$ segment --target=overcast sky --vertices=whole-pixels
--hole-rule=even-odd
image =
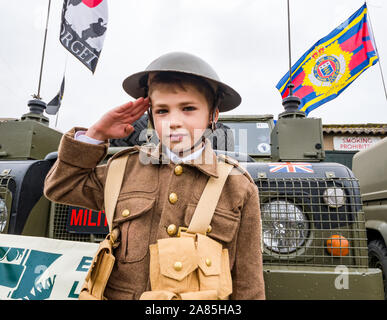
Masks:
[[[67,58],[65,94],[59,114],[57,129],[64,132],[75,126],[89,127],[109,109],[122,104],[132,99],[122,90],[122,79],[135,72],[142,71],[151,61],[165,53],[173,51],[185,51],[198,55],[212,65],[222,80],[238,91],[242,97],[242,106],[225,114],[273,114],[276,118],[283,110],[280,95],[275,86],[288,69],[287,14],[286,0],[109,0],[109,20],[103,49],[94,75],[63,47],[59,41],[62,0],[52,0],[41,92],[44,102],[48,102],[58,93]],[[48,0],[26,0],[10,1],[0,0],[1,21],[0,74],[1,117],[18,117],[27,112],[27,101],[37,92]],[[309,117],[321,117],[323,124],[340,123],[387,123],[387,104],[378,63],[366,71],[337,98],[310,112]],[[318,40],[325,36],[358,9],[365,2],[361,0],[291,0],[292,55],[293,63]],[[387,76],[387,0],[371,0],[367,2],[383,70]],[[51,128],[55,126],[55,116],[49,116]]]

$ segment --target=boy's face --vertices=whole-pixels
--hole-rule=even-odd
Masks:
[[[202,135],[209,124],[210,118],[209,107],[205,96],[201,93],[192,85],[184,85],[185,90],[176,86],[170,85],[158,84],[156,88],[152,91],[150,98],[152,102],[152,112],[155,128],[159,138],[163,144],[176,153],[189,149]],[[216,121],[218,113],[216,113]]]

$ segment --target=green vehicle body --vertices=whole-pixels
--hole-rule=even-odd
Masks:
[[[368,267],[367,252],[367,239],[364,214],[361,205],[359,185],[351,170],[341,164],[324,162],[325,155],[323,141],[321,119],[307,118],[297,112],[288,113],[283,112],[275,124],[272,115],[221,115],[219,120],[233,131],[236,151],[247,151],[256,163],[260,163],[260,168],[256,170],[250,169],[258,164],[245,163],[246,167],[256,183],[260,192],[261,212],[263,223],[263,238],[265,238],[265,229],[270,228],[270,221],[266,221],[264,210],[265,204],[270,199],[285,199],[298,204],[308,216],[314,211],[313,206],[303,205],[307,198],[320,198],[314,207],[319,211],[324,211],[324,204],[320,196],[308,196],[308,193],[315,193],[316,186],[320,189],[334,184],[344,186],[347,202],[353,202],[354,205],[339,213],[343,217],[352,215],[356,223],[350,224],[346,227],[332,225],[325,229],[311,228],[311,236],[302,249],[288,254],[277,254],[263,245],[264,274],[268,299],[383,299],[383,282],[380,270]],[[328,254],[325,240],[334,234],[340,234],[346,237],[354,251],[349,254],[354,260],[347,259],[343,257],[332,257]],[[273,163],[309,163],[314,171],[313,178],[309,178],[303,173],[279,173],[274,177],[265,167]],[[238,145],[241,135],[236,132],[242,128],[248,129],[247,142],[243,148]],[[337,272],[342,267],[348,275],[348,289],[341,283]],[[259,152],[259,144],[263,141],[270,144],[271,152]],[[278,194],[286,185],[283,180],[287,181],[291,188],[287,193]],[[303,195],[295,195],[291,189],[301,189]],[[265,188],[265,183],[274,187],[273,189]],[[307,187],[303,189],[301,181],[306,182]],[[312,223],[319,223],[317,219]]]
[[[273,115],[261,116],[223,116],[219,120],[228,127],[239,126],[246,128],[248,140],[261,139],[263,144],[257,152],[246,152],[255,160],[241,163],[251,175],[259,188],[263,223],[263,235],[262,248],[264,263],[264,275],[267,295],[267,299],[383,299],[382,272],[377,268],[369,268],[364,215],[361,209],[360,197],[357,193],[357,181],[348,168],[334,164],[326,166],[322,161],[324,154],[322,145],[321,120],[303,118],[296,115],[285,115],[274,124]],[[56,153],[62,133],[48,127],[48,119],[30,106],[31,112],[19,119],[0,121],[0,225],[2,233],[39,236],[65,240],[99,242],[104,238],[104,234],[79,234],[67,232],[65,225],[68,214],[68,206],[49,202],[42,194],[44,177],[56,159]],[[341,184],[351,189],[344,212],[341,208],[333,210],[336,215],[344,218],[338,222],[331,219],[329,211],[321,199],[316,204],[314,199],[322,198],[308,195],[312,187],[322,192],[321,185],[325,185],[325,189],[331,185]],[[300,161],[313,163],[313,169],[324,174],[311,178],[306,174],[280,174],[274,177],[269,168],[269,162],[298,162]],[[334,257],[326,251],[326,239],[339,231],[350,241],[349,255],[342,257]],[[124,147],[111,147],[105,161],[113,154]],[[262,130],[264,138],[250,130],[249,126]],[[286,229],[286,218],[293,215],[295,220],[288,222],[293,229]],[[320,221],[313,219],[317,214],[329,220]],[[242,151],[234,149],[230,155],[238,156]],[[233,135],[235,140],[234,146],[239,146],[237,135]],[[278,210],[273,210],[270,201],[274,201]],[[340,226],[325,228],[323,224],[336,225]],[[275,148],[274,153],[267,149],[267,143],[271,149]],[[288,205],[293,209],[288,212]],[[306,201],[302,205],[298,201]],[[40,103],[35,101],[31,105]]]
[[[368,149],[359,152],[354,155],[353,162],[353,171],[359,180],[361,193],[365,215],[370,259],[370,265],[378,267],[383,271],[384,285],[386,290],[387,264],[387,173],[387,137],[380,141]]]
[[[30,106],[30,112],[25,114],[19,119],[0,119],[0,199],[6,203],[6,214],[3,207],[0,213],[0,232],[5,233],[38,236],[47,236],[50,216],[50,202],[42,194],[43,179],[54,162],[43,160],[47,154],[57,150],[62,134],[54,129],[48,127],[49,119],[35,109],[33,102]]]

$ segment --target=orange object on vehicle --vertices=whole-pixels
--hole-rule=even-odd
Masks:
[[[332,235],[327,241],[327,252],[333,256],[347,256],[349,253],[349,243],[347,239],[343,236],[339,235]]]

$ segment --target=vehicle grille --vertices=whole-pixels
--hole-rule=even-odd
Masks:
[[[277,178],[275,179],[260,179],[256,180],[260,195],[262,225],[263,255],[264,265],[299,265],[332,266],[342,265],[353,267],[366,267],[368,263],[367,237],[358,181],[354,178],[336,179],[300,178],[285,179]],[[338,244],[339,248],[334,249],[326,243],[331,236],[341,236],[345,237],[349,245],[347,250],[345,239],[336,239],[330,242]],[[335,256],[334,253],[345,253],[346,250],[348,254]],[[332,250],[328,253],[328,247]],[[327,205],[328,200],[331,206]]]
[[[66,229],[66,223],[68,216],[68,206],[66,205],[56,203],[52,203],[50,220],[49,233],[49,237],[56,239],[76,241],[90,242],[94,242],[98,243],[102,241],[105,237],[104,235],[82,234],[74,233],[69,233]]]

